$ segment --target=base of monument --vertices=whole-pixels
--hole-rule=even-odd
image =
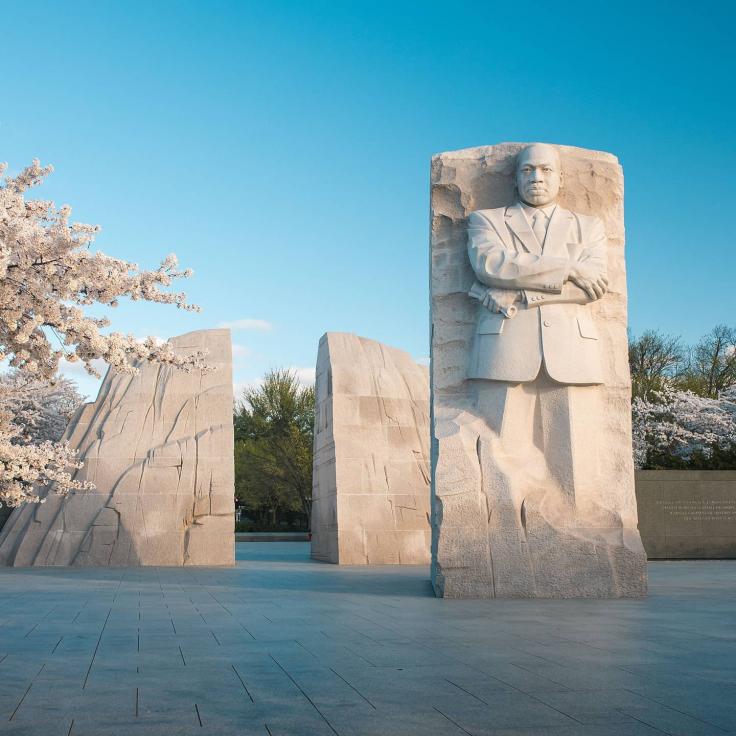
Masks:
[[[547,528],[545,536],[527,538],[515,544],[506,538],[506,544],[484,544],[487,552],[476,556],[474,562],[464,565],[456,558],[451,565],[442,565],[441,558],[433,564],[431,577],[435,596],[445,598],[541,598],[558,599],[581,598],[639,598],[647,595],[647,576],[646,557],[638,535],[622,535],[620,530],[610,530],[610,535],[616,532],[621,544],[613,546]],[[605,532],[597,531],[600,540],[608,536]]]

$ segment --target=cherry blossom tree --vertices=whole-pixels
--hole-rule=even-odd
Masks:
[[[92,485],[74,481],[70,472],[81,465],[75,461],[75,454],[66,443],[59,442],[69,419],[81,399],[72,382],[61,378],[54,384],[17,371],[0,377],[0,497],[6,505],[14,506],[27,501],[35,501],[39,499],[34,489],[38,485],[55,484],[60,492],[90,489]]]
[[[0,376],[0,410],[13,417],[13,424],[21,431],[17,441],[21,444],[37,444],[45,441],[60,442],[69,421],[83,401],[75,382],[63,376],[57,376],[50,382],[18,370],[14,370]]]
[[[190,270],[178,270],[176,257],[170,254],[155,271],[141,270],[136,264],[89,249],[100,228],[71,221],[71,208],[65,205],[57,208],[53,202],[26,198],[27,191],[41,183],[53,170],[35,161],[15,177],[6,177],[0,184],[0,360],[5,360],[22,374],[40,380],[52,380],[62,358],[70,362],[81,361],[89,373],[97,375],[91,361],[101,358],[118,371],[135,372],[137,361],[165,362],[185,370],[204,367],[204,354],[177,356],[168,343],[160,344],[153,337],[140,342],[131,335],[100,332],[110,324],[106,318],[93,318],[84,311],[89,305],[100,304],[115,308],[122,297],[174,305],[183,310],[198,310],[187,302],[184,293],[165,291],[175,278],[191,276]],[[22,439],[28,435],[6,403],[0,410],[0,501],[10,505],[39,500],[33,487],[53,482],[58,493],[80,488],[68,471],[75,467],[74,453],[65,445],[47,439],[29,444]],[[6,170],[6,164],[0,164],[0,177]],[[13,401],[6,386],[6,401]]]
[[[635,397],[632,404],[634,461],[637,468],[656,467],[695,467],[706,466],[717,455],[736,454],[736,391],[730,389],[716,399],[700,396],[688,391],[666,387],[658,392],[652,392],[650,398]]]
[[[143,271],[136,264],[89,250],[99,227],[71,222],[71,208],[65,205],[58,208],[50,201],[25,199],[27,190],[41,183],[53,169],[35,162],[16,177],[7,177],[0,188],[0,360],[8,356],[11,366],[48,378],[55,374],[62,357],[71,362],[82,360],[90,374],[97,375],[91,361],[100,357],[117,370],[132,371],[135,360],[149,360],[174,364],[186,370],[201,365],[203,355],[184,357],[175,355],[169,344],[159,345],[153,338],[140,342],[132,336],[114,332],[108,335],[101,334],[99,329],[109,326],[109,319],[89,317],[83,308],[96,303],[116,307],[121,297],[175,305],[184,310],[199,310],[186,302],[185,294],[163,291],[175,278],[191,276],[191,270],[178,271],[176,256],[170,254],[155,271]]]

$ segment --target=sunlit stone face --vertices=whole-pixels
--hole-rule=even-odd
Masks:
[[[518,155],[516,171],[516,184],[519,197],[527,204],[534,207],[543,207],[556,201],[562,182],[562,175],[559,155],[554,147],[542,144],[533,144],[522,150]]]

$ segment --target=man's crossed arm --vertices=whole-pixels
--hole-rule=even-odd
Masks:
[[[564,303],[586,304],[601,298],[608,290],[606,238],[602,223],[597,218],[588,234],[588,243],[568,244],[568,259],[543,254],[519,253],[508,249],[489,222],[476,213],[470,213],[468,252],[475,273],[480,283],[474,284],[469,295],[485,304],[491,311],[500,312],[510,318],[516,311],[519,301],[530,307],[539,307],[543,304]]]

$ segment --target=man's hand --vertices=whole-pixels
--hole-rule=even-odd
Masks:
[[[517,313],[518,309],[514,304],[523,299],[521,290],[513,290],[490,288],[487,292],[483,303],[491,312],[503,314],[506,318],[512,318]]]
[[[476,281],[473,284],[468,294],[472,298],[476,299],[491,312],[503,314],[507,318],[513,318],[518,310],[514,303],[523,300],[523,293],[519,290],[512,290],[492,288],[486,287]]]
[[[608,288],[608,278],[603,274],[601,274],[598,267],[588,264],[583,261],[577,261],[571,269],[568,278],[571,281],[585,291],[592,300],[597,300],[604,296]]]

